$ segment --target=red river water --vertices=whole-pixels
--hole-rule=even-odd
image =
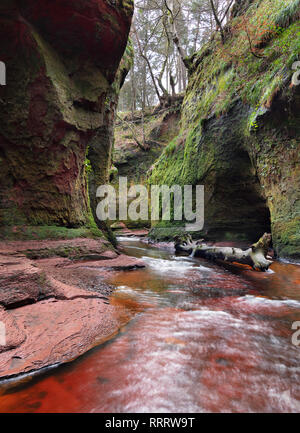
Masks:
[[[232,267],[227,269],[201,259],[175,256],[172,252],[151,247],[137,239],[125,239],[121,242],[127,254],[145,259],[147,267],[141,270],[113,274],[108,282],[118,287],[110,299],[110,303],[121,305],[131,319],[114,338],[71,363],[48,371],[23,383],[18,382],[0,395],[0,412],[181,412],[300,412],[300,344],[300,336],[292,338],[296,331],[292,329],[293,323],[300,320],[300,265],[275,262],[267,274]]]

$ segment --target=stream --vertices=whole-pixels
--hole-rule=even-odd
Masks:
[[[0,412],[165,412],[171,413],[189,412],[300,412],[300,347],[292,344],[292,324],[300,319],[300,265],[276,262],[267,273],[254,272],[243,268],[225,268],[201,259],[177,256],[170,250],[154,248],[137,238],[124,238],[120,241],[126,254],[143,259],[147,265],[146,269],[113,273],[107,282],[117,287],[110,299],[111,304],[122,306],[131,319],[115,337],[71,363],[56,368],[13,387],[0,396]]]

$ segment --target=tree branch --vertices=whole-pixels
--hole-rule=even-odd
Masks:
[[[183,63],[188,70],[189,70],[190,66],[190,62],[188,61],[187,56],[184,49],[181,45],[176,26],[176,18],[172,10],[169,6],[167,0],[163,0],[170,17],[170,21],[172,28],[173,33],[172,38],[175,45],[178,51]]]
[[[211,0],[210,1],[211,6],[215,21],[216,21],[217,26],[220,30],[222,42],[223,46],[225,42],[225,36],[221,21],[220,20],[218,17],[218,15],[215,7],[214,2],[215,1]]]
[[[135,34],[139,50],[141,56],[146,62],[148,66],[153,83],[159,101],[161,100],[161,96],[158,89],[154,75],[152,69],[150,62],[146,55],[144,53],[142,49],[139,37],[136,29],[133,23],[132,29],[134,34]]]
[[[219,247],[209,246],[203,242],[203,240],[197,242],[192,240],[191,236],[189,234],[184,238],[177,238],[175,241],[175,245],[176,251],[180,252],[180,251],[189,253],[196,257],[199,256],[213,261],[218,260],[225,262],[236,262],[242,264],[250,265],[255,270],[267,271],[273,262],[267,258],[268,251],[271,241],[271,235],[266,233],[256,244],[253,244],[249,249],[243,250],[239,248],[227,247]]]
[[[131,126],[129,122],[128,122],[123,119],[116,113],[116,117],[123,123],[131,130],[132,136],[134,140],[138,146],[141,150],[146,151],[148,150],[148,147],[142,144],[138,139],[135,132],[133,127]]]

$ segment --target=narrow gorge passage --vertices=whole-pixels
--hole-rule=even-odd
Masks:
[[[268,273],[256,273],[237,268],[228,270],[201,259],[177,256],[170,250],[154,248],[136,238],[123,238],[120,243],[127,255],[142,258],[148,267],[140,270],[112,273],[107,282],[118,287],[109,300],[112,305],[122,305],[132,318],[116,337],[91,351],[74,362],[51,370],[44,374],[21,383],[2,384],[0,399],[0,412],[226,412],[298,412],[300,408],[300,386],[299,347],[292,345],[292,323],[300,317],[300,266],[291,264],[275,262]]]

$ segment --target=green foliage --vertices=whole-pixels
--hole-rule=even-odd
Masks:
[[[258,129],[257,116],[260,112],[260,107],[271,105],[273,95],[281,89],[287,72],[292,77],[292,69],[288,70],[300,54],[300,34],[299,21],[287,27],[295,18],[300,1],[291,0],[287,2],[282,0],[271,1],[267,0],[262,2],[256,2],[248,9],[247,18],[252,25],[257,25],[258,31],[263,22],[272,37],[264,47],[263,58],[254,58],[249,49],[249,45],[242,32],[233,34],[224,47],[219,43],[212,41],[211,51],[215,54],[204,56],[199,67],[190,79],[189,87],[184,101],[182,117],[182,134],[187,129],[197,131],[198,140],[202,137],[196,125],[201,124],[202,120],[214,115],[219,116],[229,111],[237,99],[241,98],[246,103],[253,107],[248,120],[248,129]],[[184,146],[185,151],[179,146],[178,148],[175,138],[166,148],[165,155],[173,157],[170,163],[174,166],[174,152],[183,154],[185,158],[193,146],[194,141],[190,135]],[[239,53],[239,57],[234,62],[226,56],[227,50]],[[207,45],[195,58],[194,62],[197,63],[197,57],[201,57],[203,52],[208,50]],[[160,160],[165,171],[164,156]],[[261,36],[266,36],[264,31]]]
[[[85,170],[87,174],[91,173],[92,171],[91,163],[89,159],[87,157],[85,160]]]
[[[284,101],[290,101],[294,90],[289,88],[293,73],[292,64],[300,58],[299,0],[262,0],[253,2],[247,12],[244,20],[240,17],[235,18],[231,25],[232,32],[228,36],[224,46],[215,38],[193,57],[194,68],[183,105],[181,130],[177,138],[172,140],[155,165],[149,180],[151,184],[205,184],[210,202],[206,207],[208,225],[216,224],[233,239],[233,232],[228,225],[228,217],[224,226],[224,212],[228,211],[228,204],[217,203],[216,191],[224,191],[231,170],[236,164],[235,160],[231,161],[229,155],[237,155],[234,149],[247,152],[253,166],[248,166],[247,170],[255,170],[260,181],[262,194],[267,200],[273,222],[274,243],[278,247],[286,242],[285,250],[288,255],[297,250],[295,240],[300,241],[296,235],[299,230],[299,222],[296,218],[297,208],[297,194],[291,184],[299,178],[297,146],[290,137],[286,137],[285,131],[296,131],[300,129],[295,116],[291,115],[289,121],[277,118],[272,119],[266,113],[272,110],[279,94]],[[251,51],[247,35],[247,30],[251,38],[256,56]],[[245,221],[238,220],[231,225],[237,226]],[[287,192],[280,196],[281,185]],[[290,226],[290,230],[285,230],[285,223]],[[154,228],[154,233],[158,236],[159,231]],[[282,223],[275,222],[280,216]]]
[[[180,226],[176,227],[176,224],[162,221],[154,227],[153,227],[149,233],[149,238],[155,241],[159,241],[164,242],[173,241],[175,237],[179,237],[184,235],[186,233],[182,227],[182,223]]]
[[[291,23],[294,18],[298,18],[299,20],[300,14],[300,0],[294,0],[293,1],[289,1],[285,2],[287,3],[285,7],[284,8],[280,8],[279,13],[276,14],[275,23],[276,26],[280,28],[285,28]],[[274,7],[276,7],[275,4]]]

